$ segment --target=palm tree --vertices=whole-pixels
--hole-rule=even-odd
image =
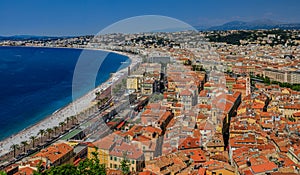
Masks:
[[[100,108],[102,107],[102,99],[101,99],[97,102],[98,108]]]
[[[70,118],[72,122],[72,126],[73,125],[75,124],[75,120],[77,120],[76,116],[71,116]]]
[[[48,134],[48,139],[50,139],[50,136],[53,131],[53,129],[51,128],[47,128],[46,131]]]
[[[41,138],[41,144],[43,142],[42,140],[43,138],[44,133],[45,135],[45,130],[44,129],[40,129],[38,134],[40,134]]]
[[[53,130],[54,128],[54,135],[56,136],[57,133],[56,133],[59,128],[58,126],[54,126]]]
[[[66,124],[64,122],[60,122],[59,124],[61,127],[61,132],[63,132],[63,126]]]
[[[32,148],[36,147],[35,146],[35,141],[36,137],[35,136],[31,136],[30,138],[32,142]]]
[[[13,144],[13,146],[12,144],[10,148],[13,150],[14,159],[16,156],[16,151],[19,147],[19,145],[17,144]]]
[[[28,145],[27,141],[22,141],[21,143],[23,146],[23,151],[25,154],[26,148],[27,144]]]
[[[68,128],[69,125],[70,117],[68,117],[64,120],[66,121],[66,125]]]

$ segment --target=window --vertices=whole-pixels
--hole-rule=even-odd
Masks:
[[[110,168],[112,168],[112,163],[110,163]]]
[[[114,161],[117,161],[117,157],[114,157]]]
[[[110,160],[113,160],[113,158],[114,157],[110,156]]]
[[[135,162],[136,161],[132,160],[132,164],[135,164]]]
[[[114,166],[115,170],[117,167],[117,165],[115,163]]]

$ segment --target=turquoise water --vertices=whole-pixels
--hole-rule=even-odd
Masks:
[[[128,57],[122,55],[100,51],[90,50],[71,49],[51,48],[19,47],[0,47],[0,140],[18,132],[36,123],[60,108],[72,102],[72,83],[74,72],[78,59],[85,59],[88,64],[79,73],[82,75],[80,81],[77,81],[76,91],[74,95],[77,97],[81,96],[90,90],[104,82],[110,77],[110,74],[129,65],[130,61]],[[95,76],[95,65],[100,65],[96,74],[96,80],[93,80]],[[89,66],[94,67],[89,73]]]

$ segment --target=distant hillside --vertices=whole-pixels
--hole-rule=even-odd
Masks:
[[[10,40],[12,41],[16,41],[31,40],[52,40],[66,38],[72,38],[68,36],[57,37],[49,36],[42,36],[26,35],[15,35],[13,36],[0,36],[0,41]]]
[[[242,21],[232,21],[219,26],[215,26],[206,28],[205,29],[201,26],[202,27],[195,27],[199,30],[203,30],[207,31],[212,30],[249,30],[268,29],[273,29],[277,28],[282,29],[300,29],[300,23],[284,23],[273,21],[268,19],[265,19],[261,20],[257,20],[248,22]]]

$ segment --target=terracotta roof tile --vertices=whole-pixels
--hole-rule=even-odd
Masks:
[[[52,145],[47,148],[42,150],[33,157],[44,157],[49,159],[52,163],[56,161],[64,156],[70,152],[72,152],[74,148],[65,143],[58,143],[53,145]]]
[[[254,173],[262,173],[267,171],[271,171],[277,168],[278,168],[276,164],[272,162],[269,161],[269,162],[257,165],[252,165],[251,168]]]

